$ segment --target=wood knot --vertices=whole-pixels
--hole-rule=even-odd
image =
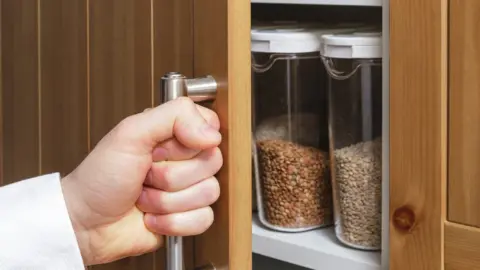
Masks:
[[[397,230],[404,232],[408,232],[412,230],[415,224],[415,214],[413,210],[410,207],[406,206],[402,206],[394,211],[392,219],[393,219],[393,224]]]

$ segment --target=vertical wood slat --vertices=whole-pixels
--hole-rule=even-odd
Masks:
[[[5,0],[2,3],[1,25],[2,55],[2,114],[3,118],[2,129],[3,140],[2,151],[3,155],[2,159],[3,185],[37,175],[39,171],[39,142],[38,137],[39,133],[38,124],[38,79],[37,22],[37,1],[27,0],[17,0],[13,1]]]
[[[90,83],[90,123],[91,149],[113,127],[124,118],[132,114],[140,112],[152,105],[152,79],[151,0],[103,0],[101,1],[90,1],[89,12],[90,19],[89,23]],[[133,258],[128,258],[106,265],[90,267],[96,270],[119,270],[154,269],[154,254],[147,254],[142,256]]]
[[[152,23],[153,27],[152,32],[153,38],[153,83],[154,103],[155,107],[159,102],[159,89],[160,78],[167,72],[174,71],[179,72],[188,77],[193,77],[193,71],[193,0],[153,0],[153,19]],[[193,269],[194,261],[194,237],[184,237],[184,257],[186,269]],[[165,249],[163,248],[156,252],[155,262],[157,270],[162,269],[165,264]]]
[[[126,116],[143,111],[146,107],[151,107],[152,99],[151,73],[150,0],[104,0],[90,2],[90,93],[91,135],[92,147],[112,128]]]
[[[390,159],[390,270],[440,270],[444,268],[444,227],[446,202],[447,114],[447,0],[390,0]],[[408,19],[404,18],[408,13]]]
[[[478,208],[480,201],[478,194],[480,187],[480,168],[479,164],[480,156],[480,80],[478,74],[480,70],[480,38],[477,30],[480,25],[478,14],[480,14],[480,2],[475,0],[450,0],[449,11],[449,114],[449,166],[448,189],[448,220],[455,222],[480,227],[480,215]]]
[[[87,79],[86,16],[85,0],[70,0],[66,2],[62,0],[42,0],[39,7],[40,21],[40,72],[41,120],[40,124],[41,132],[41,173],[59,172],[63,175],[67,174],[77,166],[88,153],[87,114]]]

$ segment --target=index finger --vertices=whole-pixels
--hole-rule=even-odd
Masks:
[[[201,109],[189,98],[180,97],[144,112],[126,118],[115,128],[120,131],[115,133],[122,135],[118,138],[125,146],[132,149],[136,149],[142,153],[150,153],[156,145],[172,138],[176,138],[181,144],[191,149],[202,150],[218,146],[221,141],[221,135],[216,128],[219,127],[218,120],[212,111]],[[207,117],[209,122],[204,119],[203,115]]]

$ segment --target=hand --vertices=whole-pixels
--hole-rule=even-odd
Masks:
[[[188,236],[203,233],[213,223],[213,212],[209,206],[219,198],[219,185],[214,176],[222,165],[222,155],[217,147],[221,140],[218,117],[214,112],[194,104],[190,99],[180,98],[144,112],[126,118],[101,140],[82,163],[71,173],[62,180],[64,196],[85,264],[89,265],[106,263],[130,256],[134,256],[157,250],[163,243],[162,235]]]

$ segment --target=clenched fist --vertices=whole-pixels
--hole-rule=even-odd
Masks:
[[[163,235],[186,236],[200,234],[210,227],[213,221],[213,212],[209,206],[217,200],[220,194],[219,185],[214,176],[222,165],[222,156],[218,147],[221,141],[218,117],[214,112],[194,104],[189,98],[181,98],[129,117],[123,120],[101,140],[81,164],[61,181],[69,213],[84,260],[86,265],[106,263],[130,256],[138,255],[153,251],[163,244]]]

